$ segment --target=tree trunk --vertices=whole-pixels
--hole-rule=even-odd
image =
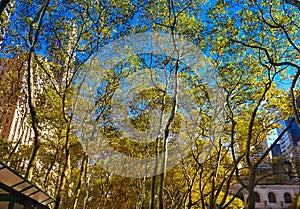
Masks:
[[[163,209],[164,208],[163,201],[163,191],[164,185],[165,171],[167,156],[167,151],[166,149],[163,153],[163,158],[162,160],[163,162],[161,166],[162,166],[162,171],[164,171],[160,174],[159,178],[160,177],[159,185],[158,190],[158,207],[159,209]]]
[[[252,168],[250,172],[250,176],[248,190],[247,188],[248,192],[248,209],[255,209],[255,197],[254,192],[256,177],[256,169],[254,168]]]
[[[46,187],[48,179],[49,176],[51,171],[55,165],[58,153],[59,152],[58,149],[56,149],[53,160],[52,161],[49,167],[49,169],[48,169],[46,174],[45,177],[43,184],[44,184],[44,188],[46,189]]]
[[[65,163],[63,167],[63,171],[61,175],[60,182],[58,190],[56,197],[55,209],[58,209],[64,197],[65,193],[65,188],[68,174],[70,170],[71,159],[70,155],[69,142],[69,138],[68,134],[70,133],[67,133],[67,137],[65,144],[65,150],[66,156]]]
[[[35,92],[34,87],[33,70],[34,48],[32,47],[28,56],[27,71],[27,75],[28,95],[28,100],[31,118],[32,120],[31,124],[34,131],[34,144],[30,159],[28,165],[25,176],[29,181],[31,181],[33,173],[34,168],[36,164],[37,158],[39,151],[40,142],[39,144],[40,132],[40,130],[38,124],[38,120],[36,110],[36,105],[34,96]]]
[[[155,147],[155,162],[152,179],[151,186],[151,190],[150,205],[150,209],[155,209],[155,194],[156,182],[158,167],[158,162],[159,148],[162,136],[163,129],[162,125],[165,117],[165,96],[166,96],[165,93],[166,93],[165,91],[163,97],[162,106],[163,106],[161,115],[160,120],[160,126],[158,137],[156,138]]]
[[[78,183],[76,189],[75,197],[73,207],[73,209],[76,209],[78,204],[80,192],[81,192],[81,188],[84,181],[85,173],[86,168],[87,164],[88,158],[86,154],[84,154],[84,155],[81,166],[80,170],[80,174]]]
[[[83,202],[83,209],[86,209],[88,204],[86,203],[88,203],[89,191],[89,185],[91,177],[91,175],[88,176],[88,178],[86,178],[87,170],[87,166],[85,172],[85,173],[84,177],[85,175],[85,182],[86,192]]]
[[[29,35],[28,35],[30,46],[30,50],[28,55],[27,64],[27,80],[28,100],[31,118],[32,120],[31,122],[34,133],[34,145],[29,162],[27,168],[25,176],[25,178],[31,181],[33,173],[34,168],[36,164],[39,151],[40,141],[40,137],[41,131],[38,124],[38,119],[36,111],[36,107],[34,95],[35,93],[34,86],[33,71],[34,57],[35,45],[36,45],[40,30],[42,25],[42,21],[50,0],[47,0],[35,18],[38,19],[38,26],[34,34],[34,23],[37,21],[33,21],[30,25]]]
[[[151,209],[155,209],[155,196],[156,180],[156,176],[158,168],[158,146],[159,142],[158,144],[159,139],[156,139],[156,143],[155,147],[156,151],[155,162],[153,174],[151,184],[151,188],[150,201],[149,208]]]

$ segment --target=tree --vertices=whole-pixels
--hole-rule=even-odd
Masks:
[[[297,25],[294,20],[297,17],[292,6],[289,11],[286,4],[279,1],[273,2],[248,2],[220,3],[213,7],[210,16],[216,24],[208,29],[215,37],[216,41],[212,51],[217,58],[215,64],[219,67],[226,83],[224,87],[227,97],[228,116],[231,123],[231,140],[232,154],[236,169],[236,175],[238,179],[241,174],[238,171],[238,164],[242,163],[247,166],[249,178],[249,182],[246,184],[240,180],[241,185],[247,189],[249,196],[248,208],[255,208],[254,195],[254,187],[261,180],[256,180],[256,175],[258,166],[268,154],[272,148],[288,129],[289,126],[282,132],[271,146],[263,152],[257,161],[253,161],[252,156],[260,149],[253,150],[254,147],[261,147],[264,141],[272,129],[280,126],[278,121],[286,119],[285,114],[291,116],[291,104],[293,107],[294,116],[298,121],[294,93],[295,84],[298,78],[298,67],[294,62],[294,57],[290,55],[296,52],[296,58],[298,55],[297,48],[293,41],[295,38],[295,32]],[[289,70],[291,67],[297,69],[291,87],[292,103],[287,100],[289,93],[284,90],[287,89],[279,86],[286,78],[290,74]],[[243,156],[244,160],[240,161],[237,156]],[[236,61],[232,57],[239,57]],[[272,113],[279,113],[275,117]],[[248,127],[244,129],[246,123]],[[238,138],[240,142],[236,141]]]
[[[61,101],[61,111],[63,123],[59,129],[65,129],[66,133],[65,138],[65,160],[56,197],[58,201],[56,207],[57,208],[61,200],[66,192],[65,189],[67,179],[71,166],[71,151],[70,149],[72,133],[72,129],[71,124],[73,115],[68,113],[75,107],[72,103],[76,102],[73,97],[74,89],[72,85],[77,74],[83,70],[82,66],[99,48],[105,40],[110,38],[110,31],[114,25],[121,24],[117,21],[121,22],[126,20],[127,11],[123,11],[124,16],[116,18],[114,15],[121,15],[112,11],[121,7],[125,8],[129,4],[113,5],[106,6],[99,1],[97,6],[92,6],[90,1],[79,1],[65,5],[63,9],[72,13],[73,17],[62,16],[60,11],[52,13],[49,18],[50,23],[52,19],[59,19],[65,24],[60,24],[54,25],[54,31],[51,24],[47,25],[45,30],[50,32],[53,43],[48,45],[49,55],[51,62],[50,66],[44,66],[43,68],[50,82]],[[83,165],[87,163],[88,158],[84,157]],[[75,198],[74,208],[75,208],[79,198]],[[83,167],[79,176],[82,176],[85,170]],[[71,29],[72,33],[68,34],[64,32]],[[84,11],[84,13],[77,13],[78,9]],[[78,196],[78,190],[75,196]],[[78,188],[82,185],[78,185]]]

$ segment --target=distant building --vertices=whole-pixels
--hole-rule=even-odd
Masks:
[[[30,125],[26,116],[26,111],[24,106],[18,101],[17,104],[12,106],[7,113],[3,116],[1,132],[1,138],[9,141],[14,143],[23,144],[29,144],[31,139],[33,135],[33,131]]]
[[[292,124],[291,128],[290,129],[290,133],[294,144],[296,145],[300,140],[300,129],[297,123],[294,121]]]
[[[23,58],[19,56],[17,56],[11,59],[5,58],[0,59],[0,81],[7,85],[0,85],[0,126],[0,139],[6,140],[14,143],[15,144],[24,144],[29,143],[32,136],[33,132],[28,122],[28,113],[26,87],[26,79],[24,78],[25,70],[25,62]]]
[[[300,139],[300,129],[296,123],[297,122],[293,122],[292,125],[292,126],[283,136],[279,141],[280,148],[281,152],[281,156],[285,157],[287,160],[292,159],[298,155],[296,145],[297,147],[297,143]],[[290,120],[289,118],[289,120],[281,121],[281,123],[282,127],[279,129],[277,129],[278,136],[282,131],[282,130],[286,128]]]
[[[266,174],[271,172],[271,170],[270,161],[271,159],[270,152],[258,166],[258,174]],[[268,143],[266,139],[260,146],[253,147],[252,151],[253,150],[255,150],[255,154],[251,157],[249,158],[253,161],[255,161],[257,160],[265,153],[268,148]]]
[[[258,209],[264,209],[268,208],[277,209],[287,208],[294,202],[295,202],[300,188],[300,184],[265,184],[261,185],[257,185],[254,190],[255,192],[255,208]],[[245,206],[244,208],[247,208],[247,200],[248,196],[247,191],[243,189],[242,191],[236,196],[242,200]],[[238,191],[241,187],[239,184],[235,184],[232,188],[232,192],[233,194]]]
[[[281,148],[280,144],[276,144],[271,151],[272,157],[272,158],[277,157],[281,157],[282,155]]]

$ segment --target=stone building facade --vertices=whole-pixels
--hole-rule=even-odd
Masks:
[[[286,209],[295,201],[298,194],[299,193],[300,185],[299,183],[295,184],[281,184],[261,185],[257,185],[255,188],[255,208],[258,209]],[[242,191],[238,196],[244,203],[246,209],[247,199],[248,195],[246,190],[242,190]],[[234,191],[238,191],[240,187],[240,185],[236,184],[233,188]]]

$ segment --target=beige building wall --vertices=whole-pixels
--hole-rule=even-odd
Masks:
[[[25,66],[24,61],[19,57],[9,59],[0,59],[0,81],[2,85],[0,99],[1,120],[0,121],[0,138],[8,141],[13,143],[13,145],[20,144],[29,144],[32,136],[33,132],[28,121],[27,112],[28,114],[26,91],[26,79],[24,78]]]
[[[300,189],[300,184],[271,184],[269,185],[258,185],[256,186],[254,191],[259,195],[259,201],[256,201],[255,206],[256,209],[280,209],[287,208],[293,203],[289,203],[288,199],[284,196],[289,194],[291,197],[293,202],[295,201]],[[246,190],[242,190],[245,208],[246,208],[248,195]],[[233,187],[233,192],[234,192],[238,191],[241,186],[239,184],[235,184]],[[269,194],[272,193],[275,195],[276,201],[274,202],[270,201]]]

